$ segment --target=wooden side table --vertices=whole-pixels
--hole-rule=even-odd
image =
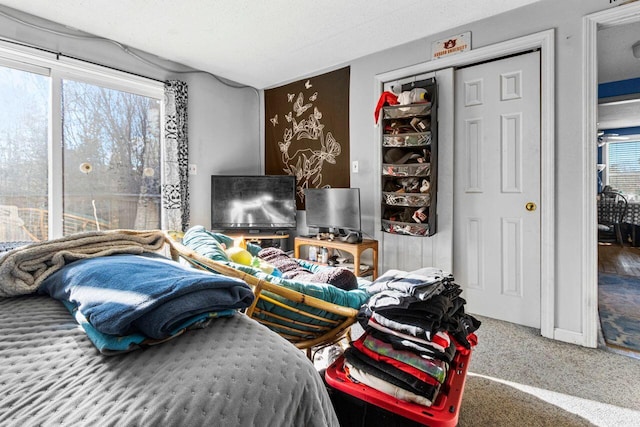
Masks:
[[[300,258],[300,247],[305,246],[318,246],[345,251],[352,255],[354,259],[354,274],[360,277],[361,254],[366,250],[371,249],[373,253],[372,268],[373,269],[372,278],[374,281],[378,276],[378,241],[371,239],[364,239],[359,243],[349,243],[338,240],[324,240],[311,237],[295,237],[294,242],[294,257]]]

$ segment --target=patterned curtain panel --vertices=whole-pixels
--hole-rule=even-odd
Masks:
[[[165,158],[163,166],[163,172],[164,182],[162,186],[162,220],[163,228],[168,230],[185,231],[189,228],[190,217],[189,204],[188,173],[188,148],[187,125],[187,83],[176,80],[165,81]]]

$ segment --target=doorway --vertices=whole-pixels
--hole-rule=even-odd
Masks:
[[[614,93],[608,89],[630,80],[640,78],[637,65],[638,59],[633,56],[631,45],[637,42],[640,25],[640,7],[635,3],[586,16],[584,22],[585,46],[584,59],[586,94],[584,110],[587,183],[585,189],[593,189],[585,199],[593,218],[586,222],[585,234],[595,249],[586,255],[585,264],[592,267],[588,269],[589,276],[584,285],[585,332],[593,346],[604,346],[616,350],[640,357],[640,318],[637,314],[640,307],[640,250],[638,228],[635,224],[635,210],[640,208],[640,197],[630,184],[629,179],[635,179],[624,165],[624,156],[634,156],[634,145],[640,146],[639,142],[628,136],[639,131],[628,130],[640,126],[638,111],[640,107],[640,89],[634,94],[620,92]],[[602,232],[607,230],[600,224],[607,221],[607,209],[612,206],[613,197],[622,201],[615,203],[616,210],[623,206],[622,213],[616,216],[616,235],[609,241],[604,241]],[[625,117],[625,110],[633,113]]]
[[[632,47],[638,41],[640,32],[640,21],[600,28],[597,35],[598,89],[598,197],[598,310],[601,332],[600,345],[640,358],[640,143],[640,72],[636,55],[640,57],[640,51],[634,54]],[[608,227],[601,224],[611,220],[615,221],[615,239],[606,233]]]

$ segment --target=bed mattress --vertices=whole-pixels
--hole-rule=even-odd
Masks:
[[[304,353],[275,333],[241,313],[228,318],[215,319],[206,329],[188,331],[172,340],[148,348],[114,356],[101,355],[71,315],[59,301],[41,295],[0,299],[0,426],[65,425],[90,426],[338,426],[338,422],[322,379]]]

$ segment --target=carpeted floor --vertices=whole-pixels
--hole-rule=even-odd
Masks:
[[[472,355],[460,412],[459,427],[474,426],[510,427],[515,426],[598,426],[625,427],[640,426],[640,360],[599,349],[586,348],[541,337],[538,330],[510,323],[478,316],[483,323],[478,332],[479,343]]]
[[[640,353],[640,278],[600,273],[598,277],[598,302],[602,333],[607,344],[612,346],[631,350]]]

